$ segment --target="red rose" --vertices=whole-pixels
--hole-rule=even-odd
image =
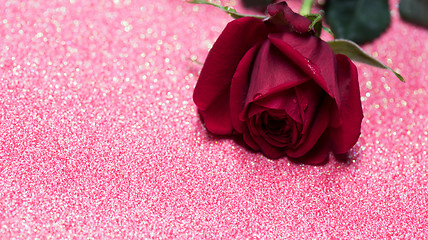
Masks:
[[[216,42],[208,55],[195,88],[193,98],[207,129],[212,133],[221,135],[242,134],[246,144],[254,150],[263,152],[267,157],[274,158],[285,156],[305,163],[318,164],[327,160],[330,151],[340,154],[348,152],[358,139],[363,116],[360,97],[357,69],[347,56],[334,54],[328,44],[308,31],[311,21],[293,11],[283,2],[268,6],[269,19],[265,20],[249,17],[240,18],[229,23]]]

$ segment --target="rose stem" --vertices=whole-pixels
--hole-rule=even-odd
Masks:
[[[309,15],[311,12],[310,11],[314,0],[303,0],[303,2],[301,6],[300,12],[299,12],[301,16]]]

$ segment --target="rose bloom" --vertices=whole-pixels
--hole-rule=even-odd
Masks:
[[[318,164],[325,162],[331,151],[337,154],[343,154],[350,150],[358,140],[363,116],[360,97],[357,69],[347,56],[333,53],[328,44],[314,35],[314,31],[309,31],[310,20],[292,11],[284,2],[268,6],[269,19],[263,20],[251,17],[240,18],[229,23],[215,43],[208,55],[195,88],[193,98],[201,117],[208,131],[218,135],[239,134],[250,148],[260,151],[268,157],[274,159],[284,156],[303,163]]]

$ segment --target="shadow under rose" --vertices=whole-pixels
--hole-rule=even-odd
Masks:
[[[345,165],[350,165],[354,163],[360,159],[360,151],[361,149],[359,145],[357,144],[351,149],[347,153],[341,154],[333,154],[335,160]]]

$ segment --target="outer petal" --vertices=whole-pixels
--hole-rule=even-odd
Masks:
[[[355,66],[347,56],[339,54],[337,56],[337,73],[338,85],[340,96],[337,101],[338,113],[333,115],[340,116],[341,119],[335,121],[343,123],[339,127],[335,128],[330,128],[330,135],[332,142],[333,151],[336,153],[344,153],[350,150],[355,144],[360,136],[361,124],[363,118],[363,114],[360,97],[360,93],[358,79],[358,72]]]
[[[217,40],[207,57],[194,91],[193,98],[201,113],[203,118],[206,123],[211,122],[211,116],[222,115],[215,120],[221,121],[216,124],[216,128],[210,128],[210,124],[205,124],[208,130],[216,134],[231,134],[233,130],[230,115],[229,99],[230,93],[230,89],[232,78],[240,61],[248,50],[255,45],[266,39],[267,32],[263,21],[259,19],[246,17],[230,22]],[[224,106],[218,106],[221,102]]]
[[[203,123],[204,121],[205,126],[210,132],[221,135],[222,134],[231,134],[233,129],[230,122],[231,120],[230,111],[225,111],[229,103],[229,93],[224,91],[224,95],[217,97],[217,101],[213,102],[207,110],[203,110],[199,109],[199,113],[201,116]]]
[[[268,41],[265,41],[258,52],[254,65],[253,71],[252,71],[250,84],[246,101],[247,104],[253,101],[270,95],[274,93],[292,88],[309,80],[308,76],[298,68],[296,68],[293,59],[285,57],[279,50]]]
[[[250,79],[253,65],[255,57],[260,46],[256,45],[249,50],[245,55],[237,67],[236,71],[233,77],[230,90],[230,109],[232,124],[234,129],[240,133],[244,132],[243,127],[244,122],[239,119],[239,117],[245,106],[246,102],[247,94],[250,83]]]
[[[336,84],[336,59],[333,52],[327,43],[316,37],[309,35],[300,35],[286,32],[281,34],[270,34],[268,37],[271,42],[287,57],[293,61],[297,67],[303,71],[307,76],[311,78],[326,92],[333,98],[338,94],[338,88]]]

